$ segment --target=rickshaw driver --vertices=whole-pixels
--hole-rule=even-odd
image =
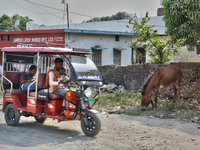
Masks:
[[[66,96],[65,95],[68,90],[64,88],[66,87],[63,85],[64,81],[68,81],[69,79],[68,77],[64,75],[60,75],[59,72],[59,70],[64,69],[63,66],[63,60],[60,58],[56,58],[55,61],[55,68],[48,71],[47,74],[46,79],[45,86],[49,86],[49,92],[53,94],[57,94],[62,96]],[[63,102],[63,109],[61,114],[64,114],[65,111],[64,110],[66,104],[64,103],[64,99]]]
[[[25,91],[26,93],[28,89],[28,87],[33,81],[34,81],[36,80],[32,77],[36,74],[37,70],[37,66],[33,65],[31,65],[29,69],[29,72],[25,73],[26,72],[22,73],[21,73],[20,77],[21,85],[21,89]],[[36,85],[36,83],[33,83],[30,87],[30,91],[35,91]]]

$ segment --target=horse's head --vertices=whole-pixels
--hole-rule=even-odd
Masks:
[[[144,111],[145,111],[149,104],[152,103],[151,97],[151,93],[149,94],[144,93],[146,92],[138,91],[142,94],[141,99],[141,110]]]

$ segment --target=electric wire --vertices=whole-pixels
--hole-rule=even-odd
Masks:
[[[22,8],[35,13],[46,14],[50,14],[58,18],[62,19],[64,19],[58,16],[54,14],[56,13],[52,13],[40,7],[41,6],[48,8],[60,11],[64,12],[63,11],[63,10],[49,6],[34,2],[32,2],[28,0],[23,0],[30,3],[36,7],[38,7],[38,8],[43,10],[44,11],[48,13],[43,13],[31,11],[32,10],[27,9],[24,7],[20,5],[13,0],[12,0],[14,3]],[[91,17],[95,18],[95,17],[87,15],[77,13],[73,12],[69,12],[69,13],[77,15],[86,16],[84,17],[88,17],[92,18]],[[128,22],[120,20],[109,20],[112,21],[125,23],[129,23]],[[149,26],[152,26],[165,28],[165,26],[155,25],[146,24]],[[89,29],[93,29],[92,28],[84,26],[85,25],[81,25],[81,24],[82,23],[76,25],[78,25]],[[39,4],[40,6],[38,6]],[[64,20],[66,20],[65,18]]]
[[[50,12],[44,9],[43,9],[35,4],[32,4],[36,7],[37,7],[42,10],[58,18],[62,19],[64,19],[58,16],[53,13]]]
[[[63,12],[63,10],[61,9],[56,8],[49,6],[38,3],[29,1],[30,0],[24,0],[24,1],[34,4],[42,6],[48,8],[61,11]],[[76,15],[78,15],[87,17],[91,17],[90,18],[95,16],[91,16],[78,13],[74,12],[68,12]]]
[[[12,0],[15,4],[24,9],[31,12],[41,14],[47,14],[49,13],[45,13],[33,11],[22,6],[16,2],[17,1]],[[56,11],[55,13],[57,13]]]
[[[23,0],[30,3],[35,4],[34,6],[38,5],[49,8],[61,11],[63,12],[63,10],[49,6],[34,2],[32,2],[28,0]],[[93,16],[91,16],[78,13],[72,12],[69,11],[69,13],[82,16],[93,18],[96,18]],[[128,23],[120,20],[119,20],[111,20],[109,21],[114,21]],[[155,25],[154,26],[159,27],[164,27],[166,26]],[[152,26],[154,25],[147,24],[149,25],[147,26]]]

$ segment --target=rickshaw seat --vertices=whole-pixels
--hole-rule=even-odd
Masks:
[[[60,95],[56,94],[49,93],[49,99],[54,100],[62,100],[64,97]],[[30,92],[30,96],[35,97],[35,92]],[[43,93],[45,92],[40,92],[39,90],[39,93]]]
[[[13,84],[13,88],[15,89],[19,89],[20,85],[20,78],[21,72],[4,72],[4,76],[10,80]],[[11,87],[8,87],[9,86],[10,86],[9,82],[4,78],[3,80],[4,86],[7,86],[7,87],[4,87],[8,89],[9,88]]]
[[[21,95],[26,95],[26,92],[22,90],[18,89],[13,89],[12,94]],[[11,93],[11,89],[5,89],[6,94],[7,93]]]
[[[7,78],[13,83],[13,87],[12,94],[16,94],[20,95],[25,94],[27,93],[19,88],[21,88],[20,85],[20,78],[21,72],[4,72],[4,76]],[[8,81],[4,78],[3,81],[4,85],[4,89],[6,93],[11,93],[10,85]]]
[[[40,73],[38,77],[38,86],[45,86],[46,76],[46,74],[44,73]]]
[[[59,100],[65,98],[63,96],[56,94],[49,93],[49,98],[53,100],[57,100],[58,99]]]
[[[40,86],[44,87],[46,79],[46,74],[44,73],[40,73],[38,79],[38,86]],[[54,100],[60,100],[64,98],[63,96],[55,94],[49,93],[49,99]],[[31,96],[35,97],[35,92],[31,92],[30,95]],[[42,93],[42,91],[38,91],[41,93]]]

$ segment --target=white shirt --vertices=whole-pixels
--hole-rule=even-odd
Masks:
[[[65,76],[68,80],[69,78],[67,76],[61,75],[61,78],[58,78],[58,81],[54,81],[55,74],[51,71],[49,73],[49,83],[50,87],[49,92],[53,92],[53,86],[54,86],[58,85],[59,87],[59,88],[63,89],[61,88],[65,88],[64,84],[60,83],[61,84],[57,84],[62,80],[67,81],[65,80],[64,79]]]

